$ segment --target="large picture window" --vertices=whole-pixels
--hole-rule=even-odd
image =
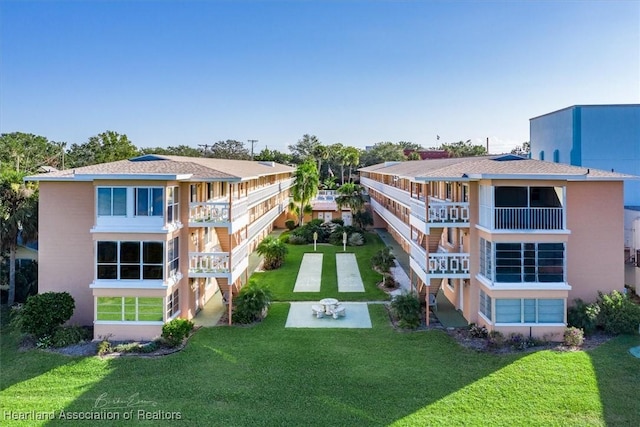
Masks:
[[[163,280],[164,248],[163,242],[115,241],[99,241],[97,244],[97,279],[114,280]]]
[[[164,203],[163,198],[163,188],[135,188],[135,216],[162,216]]]
[[[563,299],[495,299],[495,323],[564,323],[565,304]]]
[[[544,283],[555,282],[564,282],[564,243],[495,243],[495,281],[499,283],[538,282]]]
[[[127,192],[126,188],[122,187],[99,187],[97,190],[97,196],[98,204],[97,208],[99,216],[126,216],[127,212],[126,206]]]
[[[163,298],[151,297],[97,297],[97,304],[96,321],[137,322],[163,322]]]

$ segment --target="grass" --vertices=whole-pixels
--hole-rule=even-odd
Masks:
[[[323,253],[322,283],[320,292],[293,292],[293,290],[299,269],[304,253],[314,253],[313,244],[308,245],[287,245],[288,251],[283,266],[276,270],[255,273],[250,277],[259,283],[267,285],[272,290],[275,301],[313,301],[328,297],[336,297],[338,290],[335,253],[344,253],[342,246],[337,246],[326,244],[318,244],[315,253]],[[385,245],[375,233],[366,233],[367,242],[364,246],[354,247],[347,246],[346,253],[355,253],[363,283],[365,288],[365,292],[345,293],[340,293],[338,298],[342,301],[363,301],[388,300],[388,295],[376,286],[381,280],[381,275],[371,269],[370,258]]]
[[[52,422],[30,420],[6,422],[3,418],[3,425],[93,425],[97,422],[59,420],[59,410],[75,413],[100,411],[105,402],[113,406],[128,406],[107,410],[120,416],[120,421],[107,421],[103,425],[132,425],[123,419],[124,413],[133,410],[133,419],[138,422],[138,409],[164,416],[168,412],[179,412],[183,425],[222,426],[242,426],[303,425],[307,426],[526,425],[640,425],[640,404],[637,393],[640,382],[640,362],[627,352],[631,346],[640,345],[640,337],[619,337],[594,350],[562,353],[544,351],[500,356],[475,352],[462,348],[442,331],[399,333],[391,328],[384,306],[370,305],[373,329],[284,329],[289,304],[276,302],[263,323],[253,327],[218,327],[198,330],[183,352],[155,359],[127,357],[112,359],[68,357],[39,350],[18,352],[16,339],[5,326],[2,330],[0,386],[0,414],[54,411],[58,419]],[[141,425],[176,425],[176,420],[146,420]]]

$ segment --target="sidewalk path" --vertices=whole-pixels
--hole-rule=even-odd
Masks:
[[[351,253],[342,253],[344,254],[336,253],[336,266],[338,282],[338,292],[364,292],[365,290],[359,270],[355,254]]]
[[[321,285],[321,279],[323,259],[323,254],[319,253],[305,253],[300,266],[294,288],[294,292],[319,292]]]

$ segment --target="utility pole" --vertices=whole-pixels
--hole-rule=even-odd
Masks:
[[[249,139],[248,142],[251,143],[251,159],[253,162],[254,154],[254,144],[258,142],[258,140],[256,139]]]

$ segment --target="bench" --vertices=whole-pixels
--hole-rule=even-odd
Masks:
[[[314,304],[316,305],[312,305],[312,314],[316,316],[318,318],[322,318],[324,315],[324,308],[322,305]]]
[[[336,319],[340,316],[343,316],[343,318],[346,314],[346,310],[345,306],[339,305],[332,310],[332,312],[333,318]]]

